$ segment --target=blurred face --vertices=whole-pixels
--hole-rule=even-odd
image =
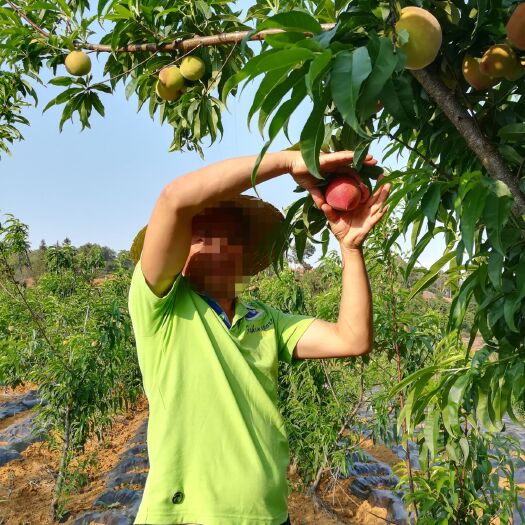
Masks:
[[[230,239],[226,236],[219,236],[207,237],[193,234],[191,248],[183,271],[184,275],[188,278],[195,289],[218,298],[228,297],[232,298],[238,295],[248,280],[248,276],[244,277],[245,271],[243,260],[243,245],[237,240]]]

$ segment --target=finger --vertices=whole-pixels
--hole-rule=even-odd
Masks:
[[[391,188],[391,183],[389,182],[382,183],[378,182],[375,187],[374,190],[374,194],[385,194],[385,196],[387,196]]]
[[[374,211],[372,215],[374,215],[374,217],[379,217],[378,221],[382,216],[383,216],[390,207],[390,204],[386,204],[381,210],[381,207],[379,205]]]
[[[381,210],[382,206],[384,206],[384,204],[385,198],[379,198],[371,205],[373,206],[370,206],[372,214],[377,213],[377,211]]]
[[[346,174],[351,178],[355,179],[355,181],[358,177],[360,181],[361,179],[359,173],[356,169],[349,166],[339,166],[337,167],[332,169],[331,172],[333,173],[342,174]]]
[[[380,174],[377,178],[375,188],[378,189],[386,184],[387,183],[382,181],[385,177],[385,175],[384,174]]]
[[[374,224],[375,224],[381,220],[384,216],[386,212],[390,209],[390,203],[383,208],[383,209],[378,211],[378,212],[374,217]]]
[[[337,152],[329,153],[323,155],[319,157],[320,164],[323,169],[330,169],[330,168],[342,165],[347,164],[353,161],[354,156],[354,152],[350,150],[345,150]]]
[[[339,215],[337,211],[332,208],[331,206],[326,203],[324,203],[321,208],[326,217],[329,222],[335,223],[339,219]]]
[[[384,186],[382,186],[378,189],[375,189],[375,190],[366,202],[366,205],[370,208],[375,204],[381,196],[382,195]]]
[[[308,190],[311,195],[315,205],[316,205],[318,209],[322,209],[322,205],[326,202],[323,193],[320,188],[316,187],[313,187],[308,189]]]

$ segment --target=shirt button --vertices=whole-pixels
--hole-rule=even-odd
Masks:
[[[180,491],[178,491],[173,495],[172,502],[175,504],[181,503],[184,497],[184,493]]]

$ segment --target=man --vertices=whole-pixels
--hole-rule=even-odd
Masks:
[[[286,314],[259,301],[241,302],[236,296],[249,277],[269,264],[269,242],[283,216],[269,204],[240,194],[251,186],[251,173],[257,156],[245,156],[218,162],[174,179],[163,188],[147,225],[136,237],[131,251],[136,263],[129,292],[129,309],[135,335],[139,362],[149,406],[147,441],[150,466],[142,500],[134,524],[277,525],[288,523],[287,496],[288,441],[284,423],[277,407],[277,360],[294,364],[300,359],[357,356],[370,352],[373,342],[371,290],[362,255],[362,244],[367,234],[389,208],[380,209],[389,192],[389,184],[382,185],[368,200],[350,213],[336,211],[326,203],[316,180],[308,171],[299,151],[283,151],[264,155],[255,180],[259,183],[287,172],[311,194],[317,207],[324,212],[340,245],[343,264],[342,295],[338,322],[333,323],[307,316]],[[343,151],[320,155],[321,172],[344,172],[353,159],[353,151]],[[366,163],[372,165],[377,162],[367,155]]]

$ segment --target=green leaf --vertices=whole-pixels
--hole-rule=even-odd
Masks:
[[[280,52],[278,49],[273,49],[257,55],[249,60],[240,71],[229,77],[224,84],[222,94],[222,102],[226,101],[227,96],[232,89],[245,79],[251,76],[256,76],[256,70],[260,62],[267,59],[268,57]]]
[[[425,420],[424,429],[424,433],[425,443],[426,443],[432,460],[435,457],[438,445],[440,412],[436,408],[434,405],[428,406],[428,408]]]
[[[515,315],[517,311],[522,305],[522,299],[520,296],[518,291],[513,291],[505,297],[504,308],[504,318],[507,324],[511,331],[518,333],[520,332],[519,328],[515,325]]]
[[[290,225],[297,212],[307,199],[307,197],[302,197],[293,203],[288,209],[284,220],[281,224],[277,235],[271,248],[271,252],[281,254],[286,243],[287,243],[290,233]],[[276,261],[272,261],[272,265],[274,270],[278,271]]]
[[[305,93],[305,89],[304,84],[298,84],[292,92],[291,98],[283,103],[276,112],[269,126],[269,137],[272,141],[277,134],[283,127],[285,123],[289,119],[291,115],[303,100]]]
[[[524,157],[520,154],[518,152],[515,148],[507,144],[499,144],[498,148],[500,152],[506,161],[513,163],[519,166],[523,161]]]
[[[338,20],[332,29],[324,31],[312,37],[311,40],[315,40],[322,48],[328,48],[334,36],[335,36],[340,25],[340,23]]]
[[[252,171],[251,178],[252,187],[255,187],[256,175],[259,166],[265,153],[277,134],[282,128],[284,124],[303,99],[305,92],[304,84],[299,84],[293,92],[291,98],[280,106],[272,120],[269,127],[269,140],[266,142],[257,158]]]
[[[106,18],[110,20],[114,20],[125,19],[123,20],[133,19],[134,17],[133,13],[121,4],[114,4],[112,12],[107,14]]]
[[[494,409],[493,410],[491,399],[491,388],[490,384],[495,370],[494,366],[486,368],[488,369],[478,383],[477,388],[476,416],[484,427],[490,432],[501,431],[501,425],[496,425]]]
[[[424,389],[428,382],[428,377],[424,376],[412,384],[412,386],[406,398],[404,409],[406,423],[407,433],[411,434],[413,429],[412,426],[412,411],[414,404],[415,400],[419,398],[422,390]],[[402,420],[400,415],[398,423],[398,431],[399,431]]]
[[[306,238],[307,240],[306,232],[303,230],[300,234],[296,235],[295,236],[295,244],[296,252],[298,260],[302,263],[303,261],[304,252],[306,245]]]
[[[433,264],[430,268],[413,286],[412,291],[407,299],[409,302],[422,290],[434,280],[437,276],[439,272],[447,262],[451,260],[455,255],[455,251],[449,251],[450,245],[446,249],[444,255]]]
[[[53,106],[59,104],[63,103],[67,101],[72,98],[75,94],[80,92],[84,90],[84,88],[69,88],[61,93],[56,97],[48,102],[48,103],[45,107],[42,112],[43,113]]]
[[[91,97],[90,98],[94,108],[103,118],[105,115],[104,107],[100,99],[96,93],[91,93]]]
[[[441,183],[431,183],[421,200],[421,208],[424,214],[430,222],[435,222],[437,212],[441,198]]]
[[[67,86],[71,85],[74,81],[72,77],[63,76],[59,76],[49,80],[49,83],[54,85],[61,86]]]
[[[127,100],[130,100],[129,99],[134,92],[137,85],[141,77],[139,76],[135,76],[137,77],[132,78],[130,82],[126,85],[125,90],[125,95]]]
[[[463,435],[459,440],[459,444],[463,454],[463,462],[464,464],[467,460],[469,456],[470,449],[469,448],[469,444],[467,438]]]
[[[297,67],[297,65],[306,60],[313,59],[315,55],[312,51],[304,48],[289,48],[291,49],[279,50],[270,56],[266,56],[269,52],[260,55],[262,58],[257,63],[255,67],[252,76],[256,76],[264,72],[291,66]]]
[[[371,143],[370,141],[362,141],[354,148],[354,155],[352,163],[353,167],[360,172],[361,175],[366,178],[366,170],[363,170],[363,163],[369,150]]]
[[[498,136],[507,141],[514,142],[518,142],[522,143],[525,139],[525,123],[515,123],[504,126],[498,130]]]
[[[401,29],[400,31],[396,33],[396,39],[399,46],[402,46],[408,43],[410,35],[410,33],[405,29]]]
[[[369,137],[362,129],[358,122],[356,114],[356,106],[361,86],[371,72],[371,64],[369,55],[366,47],[361,47],[351,51],[342,51],[337,54],[332,69],[330,86],[333,99],[344,120],[359,134],[365,138]]]
[[[460,405],[461,405],[466,387],[469,385],[471,377],[469,373],[465,373],[456,378],[449,391],[447,402],[442,411],[443,421],[448,432],[455,437],[459,437],[462,433],[459,423],[459,418],[458,414]]]
[[[510,212],[512,207],[512,199],[505,196],[499,197],[493,193],[489,193],[487,196],[483,212],[483,216],[485,221],[488,239],[491,244],[501,255],[505,255],[505,251],[502,245],[501,233],[503,228],[508,221]]]
[[[77,95],[69,100],[64,107],[60,122],[59,123],[59,132],[62,132],[64,124],[66,120],[71,119],[72,121],[72,115],[74,111],[79,109],[82,105],[83,99],[82,95]]]
[[[294,10],[287,12],[279,13],[267,19],[256,26],[256,32],[269,28],[282,28],[288,31],[295,31],[310,32],[314,34],[322,32],[322,28],[319,22],[312,16],[305,12],[296,10]]]
[[[386,81],[379,97],[383,104],[385,110],[390,114],[401,124],[409,126],[417,126],[417,122],[414,102],[417,98],[413,92],[410,80],[407,76],[402,75],[398,77],[392,77]]]
[[[305,81],[307,92],[313,100],[313,85],[321,80],[326,74],[332,61],[332,53],[330,49],[327,49],[311,61],[308,72],[305,77]]]
[[[250,123],[254,114],[261,106],[271,92],[275,87],[283,84],[287,78],[290,70],[287,66],[286,68],[278,69],[268,72],[260,83],[258,88],[254,96],[253,102],[249,110],[247,119],[248,129],[250,129]]]
[[[503,255],[495,250],[492,250],[489,255],[487,266],[488,266],[488,275],[490,280],[494,287],[498,291],[502,289],[502,282],[503,260]]]
[[[435,236],[439,233],[443,233],[446,229],[445,227],[438,227],[431,231],[427,231],[423,237],[419,241],[416,246],[412,250],[412,252],[408,261],[404,273],[403,271],[405,280],[407,280],[413,268],[419,257],[426,247]],[[421,227],[423,221],[419,222]]]
[[[461,232],[464,245],[471,259],[473,256],[473,250],[475,230],[475,226],[482,214],[486,199],[488,194],[486,189],[483,185],[477,184],[472,188],[470,189],[463,199],[461,208],[460,227]]]
[[[375,38],[371,36],[368,47],[373,63],[372,71],[367,79],[363,82],[362,94],[358,102],[358,113],[361,119],[365,120],[371,115],[376,113],[376,106],[377,100],[385,84],[391,77],[397,64],[399,55],[395,53],[391,40],[385,37]]]
[[[269,116],[279,104],[290,89],[294,89],[299,85],[304,85],[305,65],[303,67],[293,70],[290,75],[268,92],[260,108],[258,123],[259,132],[263,135],[263,130]]]
[[[63,0],[56,0],[56,1],[59,5],[63,13],[69,18],[71,18],[73,15],[70,7],[67,2],[66,2]]]
[[[319,155],[324,138],[325,130],[325,110],[329,100],[329,94],[328,90],[324,90],[321,94],[316,94],[314,101],[314,106],[301,132],[300,139],[300,148],[303,159],[310,173],[317,178],[322,179],[320,171]]]
[[[325,257],[328,250],[328,246],[330,237],[330,231],[328,228],[323,231],[322,236],[322,257]]]
[[[300,41],[305,40],[305,36],[303,32],[296,32],[288,31],[283,33],[271,34],[265,35],[264,40],[271,46],[275,48],[283,49],[291,47]]]
[[[478,284],[478,279],[479,273],[476,271],[470,273],[461,286],[459,293],[455,295],[450,306],[448,323],[447,328],[448,330],[459,329],[463,321],[466,311],[466,309],[472,295],[474,287]]]
[[[108,10],[110,10],[112,6],[116,1],[117,0],[98,0],[97,10],[97,14],[99,18],[100,18],[105,7],[107,6],[108,2],[109,2]]]
[[[387,399],[391,399],[407,386],[409,384],[419,379],[423,378],[426,380],[430,379],[436,372],[441,367],[437,365],[433,365],[428,367],[420,369],[404,378],[403,380],[393,387],[387,395]]]

